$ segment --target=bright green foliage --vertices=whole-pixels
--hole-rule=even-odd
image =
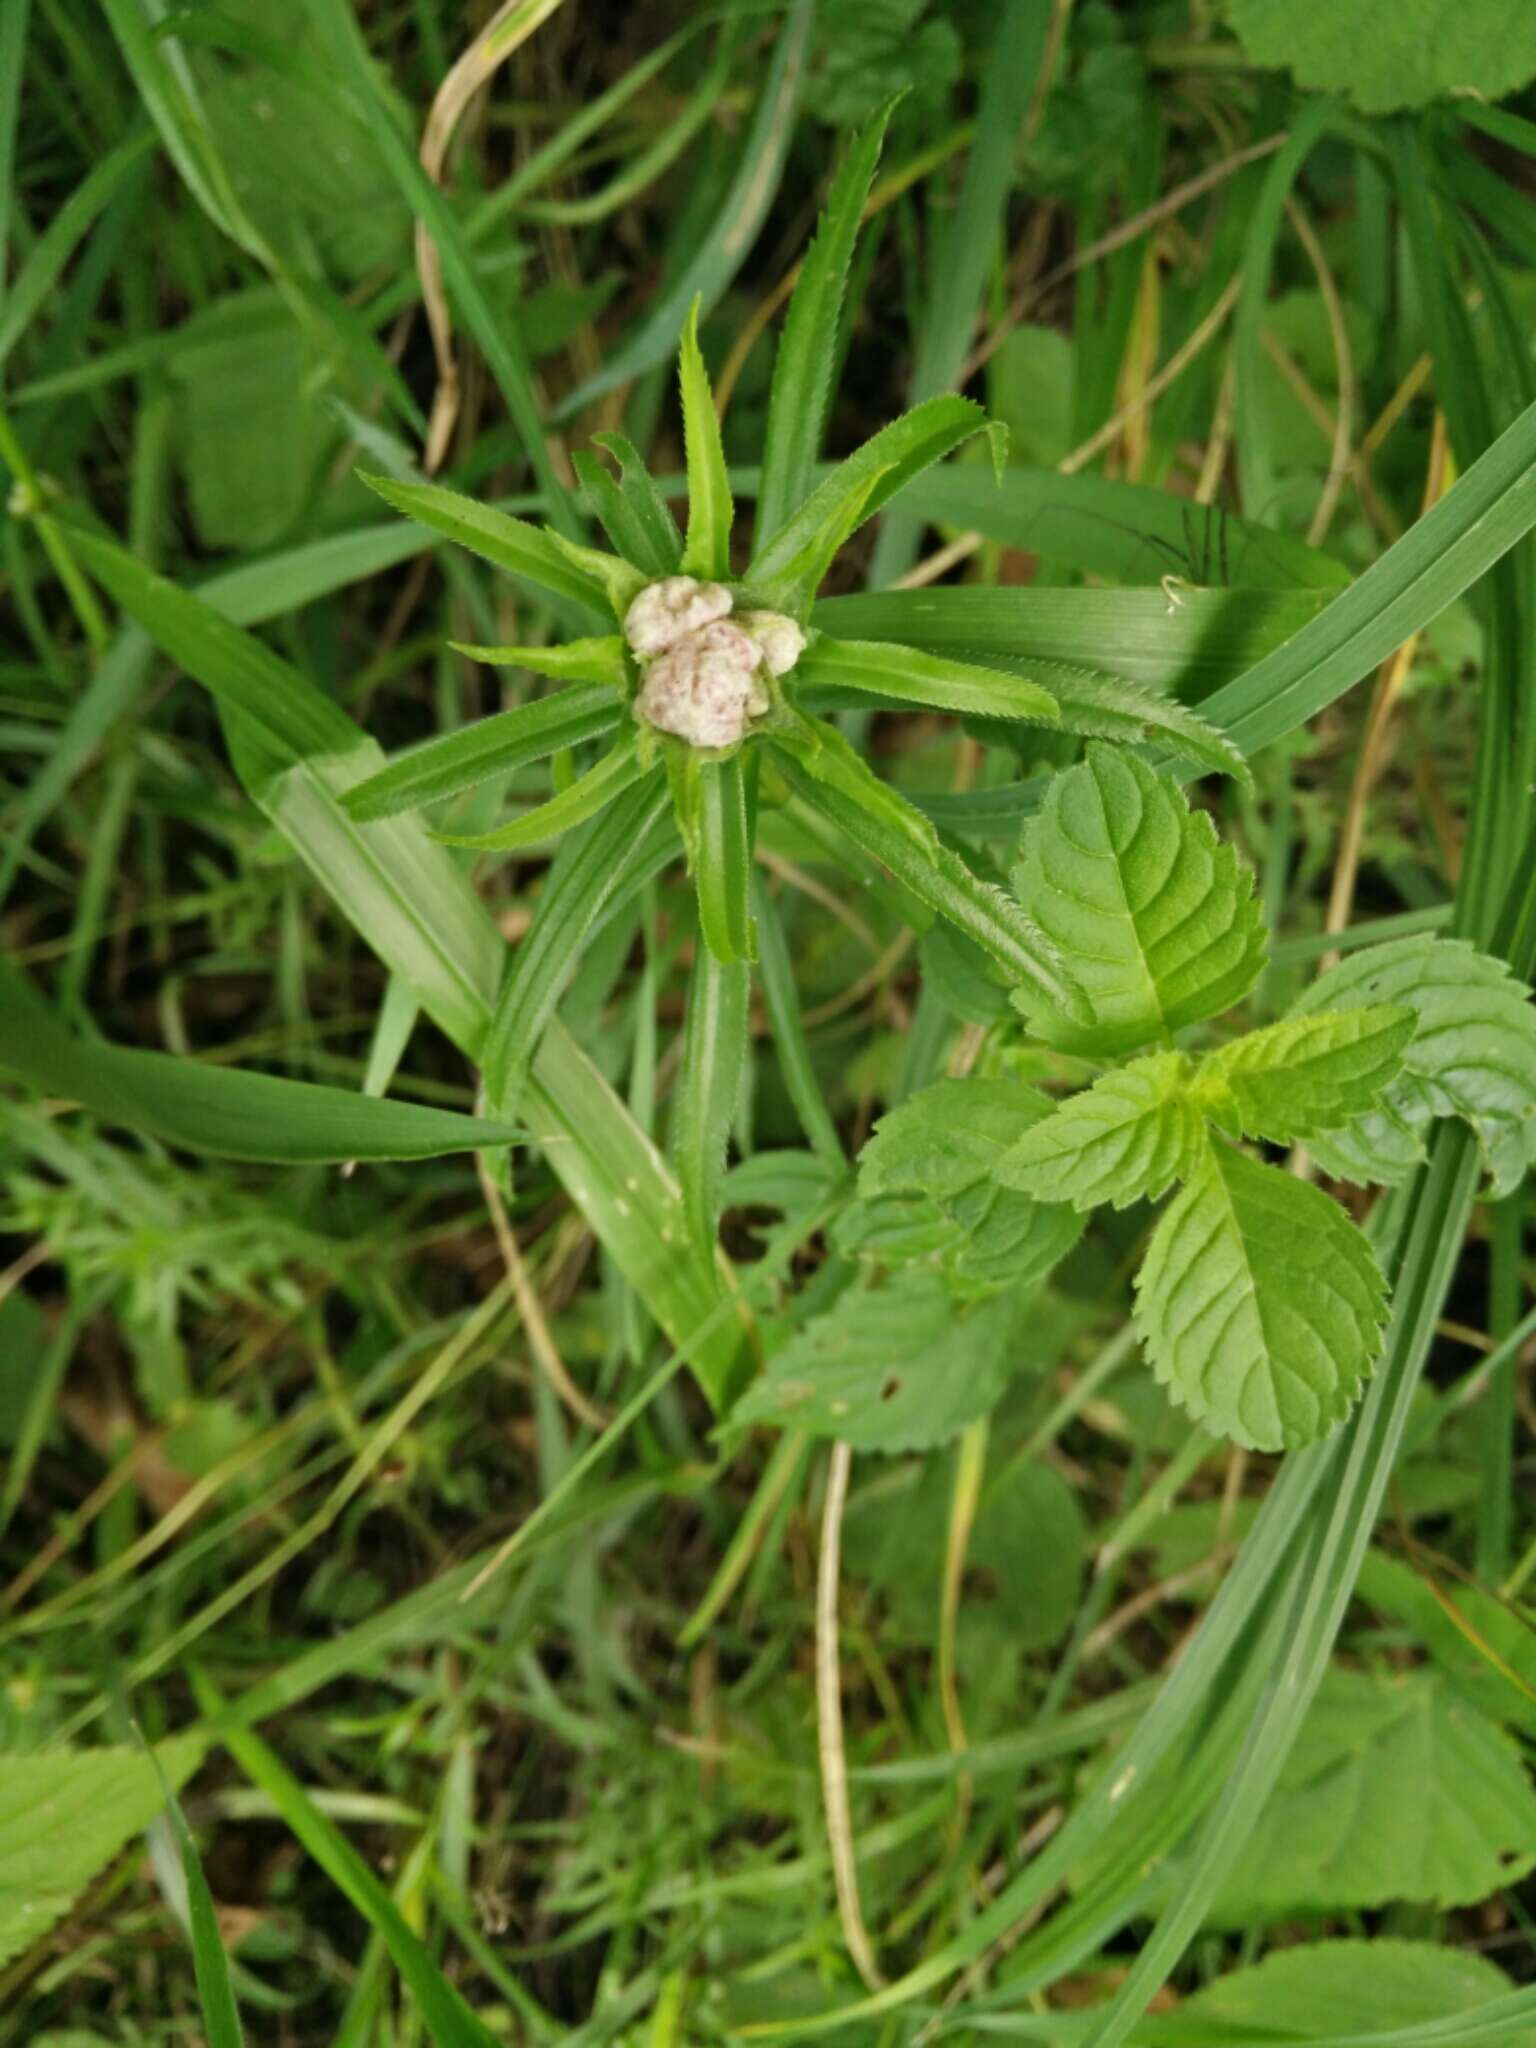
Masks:
[[[771,1422],[846,1441],[859,1448],[893,1451],[922,1449],[940,1443],[992,1408],[1020,1358],[1017,1336],[1021,1307],[1017,1293],[998,1294],[970,1304],[958,1303],[942,1275],[926,1266],[907,1266],[889,1275],[878,1288],[847,1290],[828,1312],[814,1317],[774,1352],[762,1377],[754,1382],[732,1412],[735,1422]]]
[[[1324,1682],[1239,1868],[1223,1888],[1216,1915],[1221,1924],[1378,1908],[1399,1900],[1446,1907],[1471,1904],[1518,1880],[1536,1859],[1536,1795],[1517,1749],[1500,1729],[1431,1674],[1381,1676],[1335,1669]]]
[[[1334,1011],[1291,1017],[1238,1039],[1203,1061],[1194,1085],[1196,1099],[1209,1117],[1234,1134],[1284,1143],[1317,1134],[1371,1109],[1402,1068],[1403,1053],[1415,1030],[1414,1012],[1402,1006],[1379,1005],[1367,1009]]]
[[[1158,1199],[1174,1181],[1189,1179],[1205,1154],[1204,1121],[1190,1091],[1191,1063],[1183,1053],[1150,1054],[1108,1073],[1039,1122],[1007,1150],[996,1169],[1000,1182],[1043,1201],[1066,1202],[1086,1211],[1107,1201],[1119,1209],[1138,1199]]]
[[[961,1283],[1028,1286],[1043,1278],[1071,1248],[1082,1227],[1069,1209],[1016,1191],[1002,1176],[1002,1164],[1029,1131],[1053,1120],[1046,1100],[1031,1089],[1002,1079],[948,1080],[937,1082],[883,1117],[860,1156],[857,1240],[845,1232],[839,1242],[890,1262],[938,1253]]]
[[[423,1158],[512,1143],[521,1135],[515,1126],[405,1102],[379,1099],[347,1090],[199,1062],[188,1057],[119,1047],[73,1038],[16,967],[0,954],[0,1072],[42,1092],[84,1105],[108,1122],[159,1138],[176,1147],[229,1159],[292,1164]]]
[[[1231,2029],[1233,2039],[1261,2038],[1267,2034],[1298,2043],[1383,2034],[1469,2013],[1512,1992],[1510,1980],[1488,1959],[1467,1950],[1376,1935],[1368,1939],[1311,1941],[1273,1951],[1257,1964],[1231,1972],[1181,2001],[1180,2017],[1207,2027]],[[1536,2025],[1513,2025],[1500,2036],[1499,2048],[1536,2048]]]
[[[627,678],[622,637],[610,635],[543,647],[491,646],[451,642],[456,651],[490,666],[518,667],[553,678],[605,685],[611,690],[624,690]]]
[[[1111,675],[1055,662],[1049,669],[1049,687],[1057,703],[1057,719],[1063,729],[1091,737],[1132,743],[1154,738],[1204,769],[1230,775],[1249,788],[1253,778],[1241,750],[1219,729],[1171,695]]]
[[[886,642],[841,641],[820,634],[797,666],[797,680],[806,685],[840,685],[919,705],[992,718],[1020,718],[1044,724],[1057,723],[1057,702],[1048,690],[1021,677]]]
[[[1421,105],[1451,93],[1495,101],[1536,78],[1536,16],[1523,0],[1394,0],[1394,4],[1359,8],[1340,7],[1335,0],[1230,0],[1230,21],[1255,63],[1289,68],[1301,84],[1326,93],[1346,93],[1365,111],[1378,114]]]
[[[390,816],[456,795],[489,778],[606,734],[618,724],[622,710],[611,690],[599,684],[582,686],[492,716],[401,752],[376,774],[347,791],[344,801],[349,815],[361,822]]]
[[[0,1758],[0,1965],[33,1945],[68,1911],[81,1891],[163,1809],[165,1792],[153,1758],[140,1749],[104,1748]],[[180,1784],[197,1764],[203,1745],[184,1737],[160,1747],[160,1764],[171,1784]]]
[[[1292,1448],[1327,1434],[1346,1414],[1380,1350],[1387,1289],[1370,1245],[1334,1200],[1303,1181],[1218,1143],[1158,1224],[1137,1280],[1136,1319],[1157,1377],[1194,1417],[1252,1449]]]
[[[1222,1012],[1248,990],[1262,968],[1266,941],[1250,878],[1230,846],[1219,843],[1208,815],[1192,811],[1181,790],[1133,756],[1094,742],[1084,762],[1053,779],[1040,815],[1029,830],[1016,885],[1021,904],[1068,961],[1089,1002],[1091,1022],[1077,1023],[1040,1001],[1037,989],[1023,988],[1014,997],[1041,1036],[1064,1049],[1100,1056],[1124,1052]]]
[[[683,543],[669,508],[635,447],[621,434],[610,432],[594,435],[595,444],[610,454],[621,470],[617,485],[587,450],[574,451],[573,466],[595,514],[616,551],[648,575],[663,577],[679,572]]]
[[[477,554],[495,566],[607,619],[611,612],[607,584],[578,555],[574,560],[560,549],[553,535],[439,485],[401,482],[384,476],[364,475],[361,480],[396,509]]]
[[[1507,1193],[1518,1185],[1536,1154],[1536,1016],[1527,989],[1503,963],[1459,941],[1417,935],[1351,954],[1318,980],[1292,1009],[1297,1017],[1369,1004],[1406,1005],[1418,1022],[1402,1056],[1402,1075],[1386,1089],[1378,1109],[1312,1143],[1323,1170],[1350,1181],[1398,1182],[1424,1155],[1424,1134],[1434,1117],[1459,1116],[1474,1129],[1496,1193]]]
[[[508,852],[550,841],[592,818],[633,785],[652,779],[660,783],[660,772],[642,758],[633,728],[621,734],[609,752],[566,788],[503,825],[481,833],[436,835],[447,844],[478,850]]]
[[[681,564],[682,572],[706,580],[730,576],[729,548],[733,509],[718,418],[698,339],[698,302],[694,303],[684,330],[679,359],[679,369],[689,489],[689,518]]]
[[[696,951],[688,989],[683,1065],[672,1119],[672,1152],[695,1245],[706,1262],[712,1258],[716,1241],[720,1187],[747,1039],[750,978],[744,957],[724,961],[705,945]]]
[[[851,145],[801,268],[775,358],[757,509],[759,531],[773,533],[809,493],[821,442],[845,288],[859,227],[894,102],[887,102]]]

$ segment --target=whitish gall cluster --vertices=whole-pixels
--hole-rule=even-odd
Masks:
[[[769,611],[746,611],[731,619],[733,599],[724,586],[678,575],[647,586],[632,601],[625,619],[625,638],[642,665],[643,681],[634,706],[637,718],[698,748],[721,749],[743,739],[750,721],[771,708],[765,677],[787,674],[806,645],[804,633],[791,618]]]

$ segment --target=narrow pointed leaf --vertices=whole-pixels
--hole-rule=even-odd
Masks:
[[[778,908],[759,871],[753,874],[754,927],[759,953],[759,982],[784,1085],[815,1155],[836,1176],[846,1168],[846,1153],[814,1068],[802,1016],[793,964]]]
[[[1157,1378],[1193,1417],[1251,1450],[1293,1449],[1327,1435],[1349,1412],[1380,1351],[1387,1314],[1386,1285],[1370,1244],[1337,1203],[1311,1184],[1217,1142],[1210,1147],[1204,1168],[1182,1191],[1160,1221],[1137,1279],[1136,1320]]]
[[[693,867],[703,936],[710,951],[723,963],[755,957],[748,900],[752,857],[743,765],[739,754],[721,762],[701,762],[699,776],[698,849]]]
[[[608,607],[616,618],[623,620],[633,599],[648,581],[642,570],[619,555],[594,548],[573,540],[553,529],[547,529],[547,536],[574,571],[601,585],[605,593]]]
[[[1164,1052],[1149,1055],[1102,1076],[1089,1088],[1074,1095],[1012,1145],[995,1166],[996,1177],[1003,1186],[1019,1189],[1042,1201],[1070,1203],[1082,1211],[1107,1203],[1119,1209],[1138,1199],[1157,1200],[1174,1181],[1187,1179],[1201,1165],[1205,1150],[1204,1122],[1190,1095],[1191,1062],[1182,1053]]]
[[[109,1123],[151,1135],[180,1148],[224,1158],[264,1163],[311,1164],[366,1160],[418,1159],[515,1142],[521,1133],[507,1123],[358,1094],[342,1089],[202,1063],[195,1059],[74,1039],[20,971],[0,953],[0,1071],[41,1093],[80,1103]]]
[[[733,1121],[747,1048],[750,972],[744,959],[720,961],[706,945],[696,950],[688,992],[683,1049],[672,1118],[672,1153],[695,1250],[711,1261],[716,1253],[720,1191],[730,1128]]]
[[[893,643],[842,641],[821,634],[801,656],[794,672],[797,683],[808,687],[839,686],[948,711],[1000,719],[1024,719],[1043,724],[1057,723],[1057,701],[1050,691],[1026,678]]]
[[[562,849],[541,890],[531,923],[516,948],[499,995],[482,1057],[487,1099],[503,1115],[520,1097],[542,1036],[585,943],[604,916],[653,877],[672,855],[676,844],[667,819],[668,801],[664,777],[656,770],[627,790]]]
[[[1294,1018],[1380,1003],[1407,1006],[1418,1020],[1402,1057],[1402,1073],[1385,1091],[1377,1110],[1313,1141],[1312,1151],[1326,1171],[1348,1180],[1396,1183],[1423,1154],[1423,1134],[1434,1117],[1459,1116],[1473,1128],[1497,1194],[1512,1192],[1536,1157],[1536,1016],[1527,987],[1500,961],[1461,941],[1416,934],[1352,954],[1322,976],[1292,1009]]]
[[[1039,816],[1031,822],[1017,885],[1023,907],[1070,962],[1092,1009],[1088,1025],[1056,1013],[1026,984],[1017,998],[1037,1031],[1053,1045],[1099,1057],[1122,1053],[1226,1010],[1250,988],[1264,965],[1265,937],[1251,879],[1231,846],[1219,843],[1208,814],[1192,811],[1182,791],[1133,755],[1093,742],[1083,763],[1054,778]]]
[[[1121,741],[1161,740],[1176,754],[1204,769],[1229,775],[1250,791],[1253,787],[1253,775],[1240,749],[1221,731],[1175,697],[1107,673],[1055,665],[1042,672],[1042,683],[1054,694],[1060,728],[1086,736]]]
[[[594,443],[611,455],[621,471],[617,483],[587,450],[578,452],[571,458],[591,508],[617,552],[651,576],[664,577],[679,572],[683,544],[672,514],[638,451],[626,437],[613,431],[594,435]]]
[[[982,408],[956,395],[929,399],[876,434],[838,467],[778,528],[758,541],[748,575],[754,589],[799,564],[808,599],[821,579],[824,536],[837,534],[836,547],[848,536],[843,514],[849,502],[857,502],[859,521],[866,520],[918,474],[988,425]]]
[[[593,685],[548,697],[478,721],[395,755],[380,771],[346,791],[343,801],[349,814],[360,822],[383,818],[447,798],[494,776],[606,734],[619,724],[624,709],[607,686]]]
[[[1314,1015],[1287,1018],[1235,1041],[1202,1061],[1194,1086],[1195,1099],[1206,1113],[1232,1133],[1284,1143],[1310,1137],[1374,1108],[1382,1093],[1401,1071],[1404,1050],[1415,1033],[1415,1012],[1402,1006],[1379,1005],[1359,1010],[1322,1011]]]
[[[448,643],[459,653],[489,666],[518,667],[555,679],[604,684],[615,690],[623,690],[627,682],[623,639],[616,634],[544,646],[492,646],[455,642]]]
[[[704,580],[730,577],[729,543],[734,510],[728,481],[719,420],[698,339],[698,303],[690,311],[680,348],[679,371],[689,492],[688,526],[681,564],[683,572]]]
[[[1033,999],[1086,1026],[1092,1016],[1085,997],[1058,948],[1025,911],[1001,889],[977,877],[955,853],[938,843],[925,849],[915,831],[893,829],[884,807],[875,809],[842,788],[816,778],[793,756],[780,752],[784,770],[796,791],[892,873],[915,897],[980,945],[1017,984],[1030,990]]]
[[[399,512],[452,540],[501,569],[608,619],[612,614],[605,580],[590,569],[570,560],[550,533],[439,485],[399,481],[392,478],[360,473],[360,480]]]
[[[865,205],[895,100],[881,107],[850,148],[837,177],[797,281],[776,354],[769,402],[757,509],[758,531],[766,535],[775,532],[810,491],[813,469],[819,455],[846,281]]]
[[[593,817],[626,789],[655,773],[641,762],[633,733],[625,733],[608,754],[561,793],[496,829],[480,835],[434,834],[445,844],[485,851],[509,851],[548,841]]]

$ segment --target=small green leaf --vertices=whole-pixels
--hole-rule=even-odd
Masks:
[[[1217,1142],[1209,1147],[1205,1164],[1163,1214],[1137,1278],[1136,1320],[1157,1378],[1195,1418],[1252,1450],[1294,1449],[1324,1436],[1346,1416],[1379,1353],[1387,1310],[1385,1282],[1368,1241],[1334,1200],[1306,1182]]]
[[[442,843],[485,851],[509,851],[549,841],[595,815],[626,789],[656,773],[641,761],[634,732],[626,732],[608,754],[559,794],[499,827],[485,833],[468,835],[434,834]]]
[[[1091,1020],[1081,1023],[1041,1000],[1038,985],[1021,987],[1015,998],[1041,1036],[1054,1046],[1098,1057],[1122,1053],[1226,1010],[1253,985],[1265,961],[1265,937],[1251,877],[1230,846],[1219,843],[1208,814],[1192,811],[1183,792],[1133,755],[1093,742],[1083,763],[1054,778],[1039,816],[1031,821],[1016,881],[1021,904],[1066,959],[1087,998]]]
[[[896,102],[893,97],[875,115],[848,150],[801,268],[776,354],[765,432],[762,470],[757,509],[758,532],[767,535],[777,530],[808,493],[820,448],[832,368],[837,356],[838,326],[850,263],[888,122]]]
[[[752,850],[743,767],[740,754],[726,760],[699,763],[698,849],[693,868],[702,932],[709,949],[720,962],[752,959],[755,953],[748,899],[751,881]]]
[[[1225,734],[1172,695],[1109,674],[1058,663],[1050,665],[1048,686],[1056,698],[1060,728],[1086,736],[1125,742],[1159,739],[1182,757],[1212,771],[1229,775],[1247,790],[1253,787],[1252,772],[1240,749]]]
[[[679,368],[689,493],[688,525],[681,566],[684,573],[702,579],[728,579],[731,572],[729,544],[734,513],[718,416],[698,339],[698,304],[696,300],[689,313],[680,348]]]
[[[1001,1178],[1002,1164],[1031,1131],[1053,1121],[1047,1100],[1024,1083],[982,1077],[943,1080],[917,1093],[881,1119],[859,1159],[861,1206],[881,1209],[886,1228],[898,1220],[891,1198],[916,1196],[948,1226],[948,1235],[931,1243],[958,1279],[982,1285],[1030,1286],[1044,1277],[1075,1244],[1083,1225],[1068,1207],[1036,1200]],[[859,1249],[894,1261],[890,1239],[865,1227]],[[922,1221],[909,1201],[903,1227],[910,1231]]]
[[[359,472],[360,480],[393,507],[415,521],[438,532],[500,568],[605,617],[611,612],[606,578],[568,557],[551,534],[440,485],[410,482]]]
[[[1019,1189],[1041,1201],[1068,1202],[1085,1211],[1107,1202],[1120,1209],[1139,1199],[1157,1200],[1175,1180],[1186,1180],[1203,1162],[1206,1148],[1203,1118],[1190,1096],[1191,1062],[1180,1052],[1164,1052],[1149,1055],[1102,1076],[1089,1088],[1074,1095],[1012,1145],[994,1169],[1002,1186]]]
[[[1306,2044],[1377,2035],[1390,2042],[1401,2031],[1465,2016],[1476,2026],[1478,2009],[1513,1992],[1511,1981],[1491,1961],[1471,1951],[1428,1940],[1410,1941],[1374,1933],[1369,1939],[1308,1940],[1273,1950],[1257,1964],[1241,1967],[1205,1985],[1180,2003],[1180,2018],[1202,2031],[1188,2038],[1260,2042],[1268,2036],[1304,2048]],[[1497,2048],[1536,2048],[1536,2024],[1514,2025],[1499,2029]],[[1334,1817],[1341,1821],[1353,1811],[1339,1802]],[[1493,2048],[1491,2032],[1462,2038],[1479,2038]]]
[[[1417,1024],[1412,1009],[1381,1005],[1366,1009],[1333,1011],[1284,1019],[1235,1041],[1203,1059],[1194,1082],[1194,1098],[1205,1113],[1230,1133],[1282,1143],[1308,1137],[1370,1110],[1402,1068],[1402,1056]]]
[[[582,450],[571,458],[590,507],[617,552],[651,577],[665,577],[679,572],[683,543],[669,508],[634,445],[618,432],[602,432],[593,436],[595,444],[610,454],[619,466],[620,474],[617,484],[590,454]]]
[[[750,973],[744,958],[721,962],[706,945],[697,947],[689,984],[681,1067],[673,1108],[672,1151],[695,1248],[710,1262],[716,1257],[720,1193],[730,1129],[735,1113],[748,1040]]]
[[[584,944],[604,917],[657,873],[675,851],[665,779],[656,771],[624,791],[579,836],[565,843],[546,877],[530,925],[517,947],[500,991],[482,1055],[487,1096],[492,1105],[516,1103],[560,993],[579,959]]]
[[[776,531],[758,538],[747,580],[755,592],[762,588],[765,602],[778,579],[792,573],[800,604],[809,603],[833,555],[855,527],[849,523],[849,506],[857,506],[856,525],[873,516],[891,497],[924,470],[987,425],[982,408],[963,398],[948,395],[929,399],[880,431],[841,464]]]
[[[1394,1184],[1423,1157],[1423,1134],[1434,1117],[1461,1116],[1474,1130],[1497,1195],[1516,1188],[1536,1155],[1536,1016],[1527,987],[1501,962],[1461,941],[1414,935],[1354,953],[1323,975],[1292,1009],[1293,1018],[1373,1004],[1406,1005],[1418,1022],[1403,1055],[1401,1075],[1387,1087],[1378,1109],[1312,1141],[1313,1154],[1325,1171],[1345,1180]]]
[[[1022,1306],[1017,1293],[996,1295],[972,1304],[958,1304],[940,1273],[913,1265],[892,1274],[877,1289],[848,1289],[830,1310],[813,1318],[784,1344],[732,1411],[732,1423],[768,1422],[846,1441],[857,1448],[890,1451],[925,1449],[942,1442],[991,1409],[1020,1360],[1017,1338]]]
[[[384,818],[450,797],[493,776],[609,733],[620,721],[624,709],[605,684],[569,690],[492,716],[398,753],[380,770],[347,790],[342,800],[350,817],[361,822]]]
[[[628,680],[623,639],[616,634],[544,646],[488,646],[452,641],[448,643],[456,652],[489,666],[522,668],[537,674],[562,680],[603,684],[614,690],[625,690]]]
[[[893,643],[842,641],[820,634],[801,657],[793,674],[798,684],[841,686],[943,710],[1001,719],[1024,719],[1043,724],[1057,723],[1057,703],[1049,691],[1025,678]]]

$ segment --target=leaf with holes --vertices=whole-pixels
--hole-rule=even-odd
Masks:
[[[1475,1131],[1496,1195],[1510,1193],[1536,1157],[1536,1014],[1528,990],[1503,963],[1460,941],[1417,935],[1360,951],[1323,974],[1292,1009],[1292,1017],[1345,1010],[1361,1004],[1406,1006],[1417,1020],[1398,1078],[1386,1088],[1376,1109],[1311,1141],[1312,1152],[1324,1170],[1348,1181],[1395,1184],[1424,1156],[1423,1134],[1435,1117],[1460,1116]]]
[[[927,1266],[910,1266],[888,1276],[878,1288],[847,1290],[828,1311],[811,1319],[783,1345],[731,1413],[734,1423],[769,1422],[847,1441],[857,1448],[893,1451],[924,1449],[950,1438],[993,1407],[1018,1361],[1017,1327],[1028,1296],[1015,1291],[967,1304],[958,1303],[942,1275]]]
[[[1194,1101],[1212,1120],[1231,1133],[1283,1143],[1311,1136],[1371,1110],[1402,1068],[1404,1050],[1415,1033],[1414,1011],[1400,1005],[1378,1006],[1289,1017],[1230,1043],[1202,1060],[1193,1085]]]
[[[1105,1075],[1036,1124],[1006,1151],[994,1170],[1000,1183],[1045,1202],[1069,1203],[1084,1211],[1108,1201],[1119,1209],[1138,1199],[1158,1199],[1175,1180],[1187,1179],[1203,1160],[1206,1148],[1203,1117],[1190,1096],[1191,1063],[1184,1054],[1173,1052],[1152,1054]]]
[[[1137,1279],[1136,1320],[1156,1376],[1194,1417],[1250,1449],[1291,1449],[1326,1435],[1348,1412],[1380,1352],[1387,1290],[1372,1248],[1342,1209],[1321,1190],[1218,1142],[1210,1146],[1205,1164],[1160,1219]]]
[[[1019,987],[1014,998],[1040,1035],[1057,1047],[1096,1056],[1121,1054],[1226,1010],[1250,988],[1265,964],[1265,936],[1250,873],[1240,866],[1234,848],[1219,843],[1208,814],[1192,811],[1183,792],[1133,755],[1093,742],[1083,763],[1054,778],[1039,816],[1030,825],[1015,886],[1024,909],[1068,962],[1092,1014],[1089,1023],[1076,1022],[1041,996],[1038,984]]]

